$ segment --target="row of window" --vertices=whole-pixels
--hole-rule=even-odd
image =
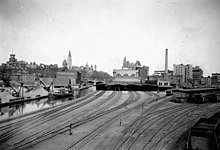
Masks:
[[[170,85],[166,82],[165,81],[163,85],[163,82],[159,82],[160,87],[161,86],[165,85],[163,86],[167,86]]]
[[[126,73],[122,75],[125,76],[123,77],[128,77],[130,76]],[[119,74],[116,74],[117,77],[122,76],[121,74],[117,73]],[[135,77],[135,74],[131,74],[131,77]]]

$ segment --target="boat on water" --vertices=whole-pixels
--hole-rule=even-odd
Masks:
[[[57,89],[49,92],[48,94],[48,98],[51,99],[55,99],[69,97],[73,97],[74,96],[74,92],[64,88],[60,89]]]
[[[73,93],[69,93],[59,92],[49,92],[48,94],[48,98],[57,98],[55,99],[59,98],[70,97],[74,96]]]

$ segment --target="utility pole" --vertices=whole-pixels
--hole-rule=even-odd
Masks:
[[[70,122],[69,129],[70,127],[70,131],[69,135],[72,135],[72,131],[71,130],[72,124]]]

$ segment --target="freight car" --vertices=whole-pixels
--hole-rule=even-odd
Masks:
[[[188,136],[186,150],[220,150],[219,145],[219,135],[220,137],[219,128],[219,119],[215,119],[212,117],[210,118],[200,118],[194,125],[191,129]]]
[[[167,91],[166,89],[166,95],[168,96],[173,95],[173,90],[172,89],[168,89]]]
[[[191,103],[197,103],[214,102],[219,102],[220,100],[220,93],[219,95],[220,89],[214,88],[199,88],[197,89],[174,89],[173,91],[174,99],[176,99],[176,101],[181,101]]]
[[[191,96],[188,100],[188,102],[196,103],[200,103],[213,102],[219,102],[219,94],[217,93],[198,93],[191,95]]]

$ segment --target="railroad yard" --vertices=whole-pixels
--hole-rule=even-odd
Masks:
[[[202,104],[176,103],[170,102],[173,96],[167,96],[162,91],[161,93],[140,91],[96,91],[83,97],[66,102],[62,104],[33,113],[26,114],[6,119],[0,121],[0,149],[9,150],[21,149],[38,150],[76,150],[80,149],[89,150],[107,149],[112,150],[124,149],[139,150],[181,150],[185,149],[188,132],[195,122],[200,118],[209,117],[219,111],[220,103],[206,103]]]

